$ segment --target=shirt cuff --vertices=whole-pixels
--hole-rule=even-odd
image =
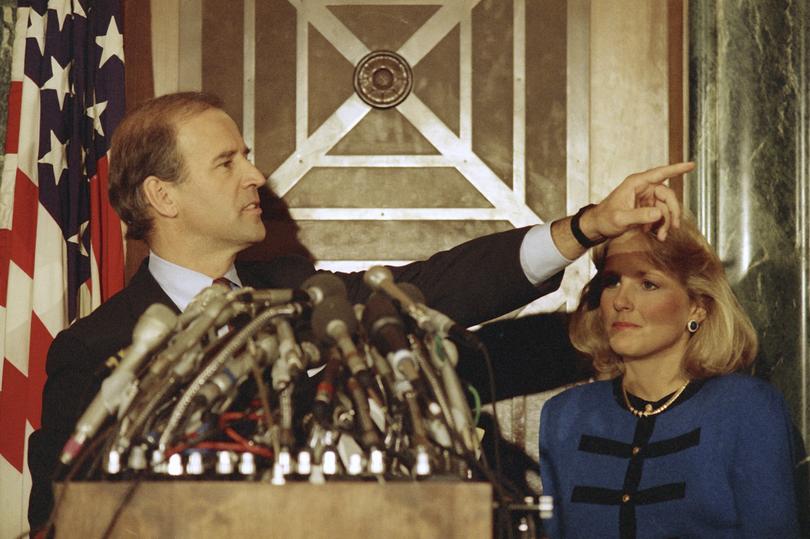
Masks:
[[[566,267],[573,262],[562,255],[554,243],[551,234],[551,222],[534,226],[524,236],[520,249],[520,262],[524,273],[529,281],[536,286],[542,283]]]

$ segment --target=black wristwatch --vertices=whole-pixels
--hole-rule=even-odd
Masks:
[[[583,248],[588,249],[602,242],[602,240],[597,240],[595,241],[588,238],[582,231],[580,227],[580,220],[584,213],[591,208],[595,207],[595,204],[588,204],[580,209],[572,218],[570,222],[571,231],[577,241]]]

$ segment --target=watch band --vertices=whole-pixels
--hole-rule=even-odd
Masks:
[[[595,204],[588,204],[580,209],[572,218],[570,222],[571,231],[577,241],[583,248],[588,249],[602,242],[598,240],[595,241],[588,238],[582,231],[580,227],[580,220],[581,218],[587,210],[595,206]]]

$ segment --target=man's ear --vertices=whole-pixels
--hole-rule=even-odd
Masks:
[[[149,175],[144,181],[142,185],[143,192],[146,199],[155,212],[164,217],[176,217],[178,212],[178,208],[173,196],[173,193],[169,183],[153,175]]]

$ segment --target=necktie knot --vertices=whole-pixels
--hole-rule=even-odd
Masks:
[[[213,280],[212,284],[218,284],[224,287],[228,290],[233,290],[231,289],[237,288],[237,285],[226,277],[219,277]]]

